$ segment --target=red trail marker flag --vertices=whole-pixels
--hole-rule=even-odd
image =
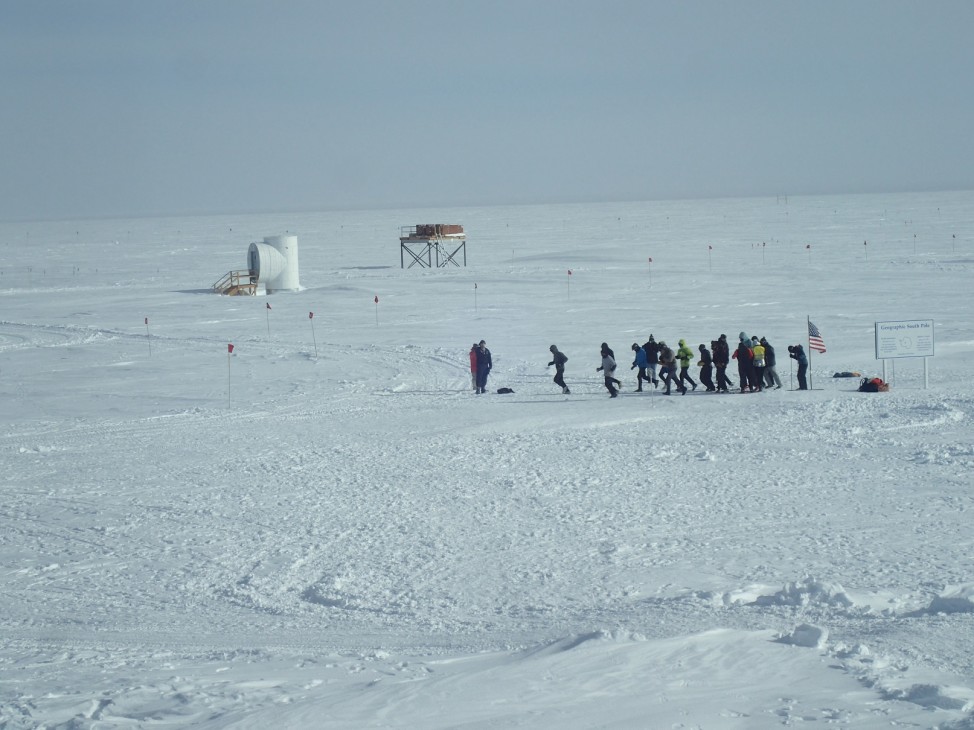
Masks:
[[[229,343],[228,344],[227,348],[228,354],[228,408],[231,407],[231,355],[234,349],[234,345]]]
[[[313,311],[311,311],[308,316],[310,321],[313,339],[315,355],[315,359],[318,360],[318,353],[313,319],[314,315]]]

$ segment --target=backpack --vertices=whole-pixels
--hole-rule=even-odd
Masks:
[[[861,392],[887,392],[890,386],[877,376],[876,378],[863,378],[858,389]]]

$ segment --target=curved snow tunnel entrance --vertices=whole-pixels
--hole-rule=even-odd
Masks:
[[[248,267],[255,275],[259,283],[264,285],[268,294],[274,291],[291,291],[300,289],[299,281],[297,236],[293,235],[265,237],[263,243],[251,243],[248,252]]]

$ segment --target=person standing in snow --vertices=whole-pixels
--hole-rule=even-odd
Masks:
[[[792,359],[795,359],[798,364],[798,371],[797,376],[799,384],[799,390],[808,390],[806,376],[808,365],[808,359],[801,344],[788,347],[789,355]]]
[[[699,344],[700,360],[697,362],[701,370],[699,375],[701,383],[705,385],[707,392],[712,392],[716,391],[712,376],[713,368],[712,361],[712,356],[705,344]]]
[[[471,348],[469,356],[470,360],[471,382],[475,394],[479,392],[477,377],[477,358],[478,344],[474,343]]]
[[[657,376],[657,369],[659,362],[659,346],[652,333],[647,341],[643,346],[647,360],[647,373],[651,378],[655,388],[660,384]]]
[[[565,383],[564,378],[564,368],[568,358],[553,344],[549,348],[553,358],[548,364],[548,366],[554,365],[556,368],[556,373],[553,380],[557,385],[561,386],[563,394],[570,394],[570,390]]]
[[[685,387],[685,382],[689,382],[695,391],[697,384],[692,378],[689,373],[689,367],[693,357],[693,352],[686,344],[685,339],[679,339],[679,347],[676,356],[680,362],[680,371],[679,378],[681,386]]]
[[[597,372],[602,372],[604,377],[604,383],[606,388],[609,392],[611,398],[617,397],[618,393],[613,383],[620,383],[612,375],[616,367],[615,361],[610,349],[604,342],[600,352],[602,359],[602,364],[597,368]]]
[[[486,392],[486,384],[488,376],[492,368],[492,356],[483,339],[479,343],[477,351],[477,392],[481,394]]]
[[[639,368],[637,375],[637,387],[636,392],[642,392],[642,385],[644,381],[649,382],[651,380],[647,375],[646,371],[648,362],[644,348],[639,346],[636,342],[630,347],[635,354],[634,360],[632,364],[631,369]]]
[[[781,388],[781,381],[776,371],[776,358],[775,349],[763,336],[760,341],[765,349],[765,369],[764,374],[765,386],[769,388],[773,386],[776,390]]]

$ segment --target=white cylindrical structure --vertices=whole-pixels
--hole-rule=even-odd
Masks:
[[[293,235],[266,236],[263,243],[251,243],[248,252],[248,265],[250,270],[255,272],[258,282],[263,284],[268,293],[275,291],[292,291],[300,289],[299,277],[297,236]]]

